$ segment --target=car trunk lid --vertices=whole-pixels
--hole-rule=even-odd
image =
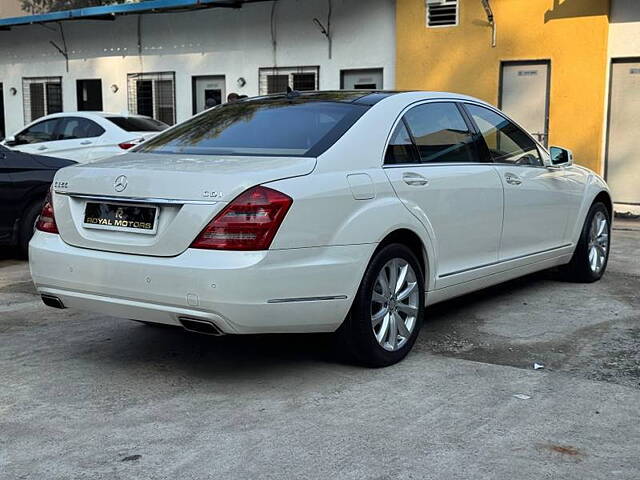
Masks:
[[[225,205],[249,187],[281,179],[306,175],[314,170],[317,160],[308,157],[194,156],[159,154],[130,153],[122,156],[60,170],[55,179],[54,211],[61,237],[67,243],[75,246],[107,251],[158,256],[175,256],[184,251],[208,223]],[[148,208],[158,210],[151,229],[120,228],[122,221],[115,218],[118,213],[127,221],[127,215],[147,215],[146,222],[151,218]],[[102,211],[105,218],[97,218],[96,211]]]

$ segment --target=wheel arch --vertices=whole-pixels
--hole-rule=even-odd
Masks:
[[[430,274],[432,270],[428,252],[424,240],[414,231],[405,227],[400,227],[389,232],[382,238],[372,256],[372,258],[379,251],[386,246],[395,243],[405,245],[416,255],[421,267],[426,289],[428,289],[431,283],[430,278]]]
[[[613,218],[613,202],[611,197],[608,191],[602,190],[596,195],[591,203],[591,205],[595,204],[596,202],[600,202],[604,204],[609,214],[609,219],[612,220]]]

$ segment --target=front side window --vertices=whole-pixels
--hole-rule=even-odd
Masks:
[[[238,155],[317,156],[334,144],[367,110],[366,106],[336,101],[310,101],[302,99],[296,100],[282,98],[244,101],[218,106],[174,128],[155,137],[136,150],[140,152],[191,154],[196,155]]]
[[[412,108],[405,114],[405,119],[418,151],[421,163],[466,163],[476,161],[473,136],[469,130],[464,119],[457,106],[452,103],[429,103]]]
[[[37,123],[17,134],[15,139],[17,145],[32,144],[53,141],[58,139],[55,137],[56,127],[59,122],[59,119],[51,119]]]
[[[497,163],[537,166],[543,166],[543,162],[536,144],[526,133],[504,117],[489,109],[475,105],[467,104],[466,107],[481,133],[489,150],[492,160]]]

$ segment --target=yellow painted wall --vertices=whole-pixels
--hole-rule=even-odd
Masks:
[[[603,137],[607,52],[609,0],[491,0],[497,27],[497,46],[491,49],[491,32],[480,0],[460,0],[459,25],[455,27],[427,28],[425,0],[397,0],[397,56],[396,87],[401,90],[417,89],[450,91],[471,95],[497,105],[501,61],[550,59],[551,65],[549,144],[563,146],[574,151],[576,162],[602,173],[601,147]]]

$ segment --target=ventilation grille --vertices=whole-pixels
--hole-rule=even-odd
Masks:
[[[128,74],[128,109],[130,113],[148,116],[172,126],[176,123],[175,104],[175,72],[164,72],[162,73],[150,73]]]
[[[313,91],[319,89],[319,67],[274,67],[272,68],[261,68],[259,71],[259,87],[260,95],[263,95],[286,92],[288,87],[294,90],[303,91]]]
[[[458,0],[427,0],[427,24],[429,27],[456,26],[458,22]]]

